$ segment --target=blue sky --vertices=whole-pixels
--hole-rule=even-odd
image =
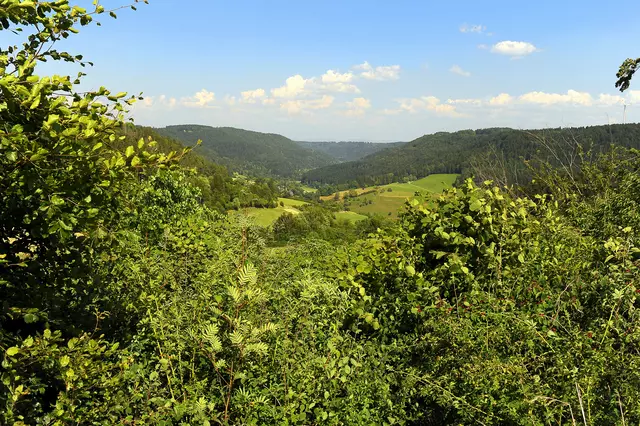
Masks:
[[[103,27],[86,28],[64,47],[96,63],[83,84],[88,87],[106,86],[115,91],[143,92],[146,99],[135,106],[131,113],[138,124],[158,126],[188,123],[238,127],[281,134],[298,140],[409,140],[434,131],[501,126],[528,128],[599,124],[622,121],[623,102],[628,104],[627,121],[640,121],[640,81],[623,95],[614,88],[616,68],[627,57],[640,55],[639,1],[624,0],[614,3],[590,0],[484,1],[370,1],[198,0],[150,0],[148,5],[140,5],[137,12],[121,11],[117,20],[102,18]],[[119,3],[107,0],[105,6]]]

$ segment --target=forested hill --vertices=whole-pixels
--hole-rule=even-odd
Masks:
[[[176,125],[155,129],[158,133],[175,138],[189,145],[195,144],[198,140],[202,140],[202,145],[197,149],[201,154],[214,162],[227,166],[230,170],[257,176],[279,176],[288,177],[299,176],[303,171],[332,164],[337,161],[327,154],[306,148],[281,135],[256,132],[227,127],[214,127],[198,125]]]
[[[312,149],[327,154],[340,162],[355,161],[377,152],[405,144],[406,142],[377,143],[367,142],[309,142],[299,141],[298,144],[303,147]]]
[[[308,183],[338,185],[343,184],[360,185],[385,184],[401,180],[406,177],[419,178],[435,173],[461,173],[466,176],[472,174],[471,166],[477,167],[494,168],[498,162],[507,169],[510,175],[516,178],[523,173],[524,165],[520,158],[529,159],[537,155],[550,156],[543,144],[550,144],[560,150],[570,150],[574,155],[577,142],[587,149],[591,146],[597,151],[607,148],[612,144],[636,148],[640,147],[640,124],[626,124],[573,128],[532,130],[518,130],[506,128],[494,128],[478,130],[467,130],[450,133],[442,132],[424,136],[397,147],[377,152],[360,160],[330,165],[304,173],[302,180]],[[491,159],[490,154],[497,158]]]

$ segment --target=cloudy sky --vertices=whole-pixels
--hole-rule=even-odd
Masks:
[[[627,122],[640,121],[640,80],[623,95],[614,88],[616,69],[625,58],[640,56],[640,1],[622,0],[613,3],[600,0],[538,0],[534,1],[462,0],[454,1],[298,0],[151,0],[136,11],[122,11],[116,21],[103,18],[103,27],[87,29],[66,46],[96,63],[84,84],[91,87],[107,86],[114,91],[144,92],[145,100],[137,104],[132,112],[137,124],[159,126],[190,123],[237,127],[281,134],[297,140],[409,140],[431,132],[499,126],[522,128],[573,126],[622,122],[624,102],[628,105]]]

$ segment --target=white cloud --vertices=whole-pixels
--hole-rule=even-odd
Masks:
[[[320,99],[297,100],[290,100],[283,103],[279,106],[282,110],[286,110],[290,115],[304,113],[309,111],[307,110],[313,110],[324,109],[328,108],[332,105],[334,101],[334,96],[324,95]]]
[[[209,91],[205,89],[200,90],[202,91],[197,92],[194,96],[182,99],[182,104],[189,107],[206,108],[216,107],[212,103],[215,102],[215,93]]]
[[[144,97],[142,101],[134,104],[134,108],[145,108],[149,109],[154,107],[171,108],[175,107],[177,104],[177,100],[174,98],[169,98],[165,95],[160,95],[156,97],[150,96]]]
[[[627,98],[630,102],[635,103],[636,103],[640,102],[640,91],[638,90],[630,90],[628,91],[627,92]]]
[[[271,89],[271,93],[273,97],[280,98],[294,98],[306,92],[306,86],[312,81],[309,79],[305,79],[300,75],[296,75],[286,79],[285,84],[279,88]]]
[[[250,90],[241,92],[241,97],[243,102],[252,104],[265,97],[266,93],[264,89],[259,88],[259,89],[254,90]]]
[[[400,69],[400,65],[381,66],[375,67],[371,66],[366,60],[363,64],[357,65],[352,68],[363,71],[360,74],[361,77],[366,79],[383,81],[388,80],[397,80],[399,77]]]
[[[225,95],[225,96],[223,99],[224,102],[228,105],[232,106],[236,104],[237,102],[237,100],[235,96]]]
[[[438,115],[456,117],[462,115],[457,112],[456,108],[454,105],[446,103],[446,104],[441,103],[437,97],[431,96],[425,96],[418,98],[400,99],[398,101],[400,105],[400,109],[411,113],[415,113],[426,110],[434,112]]]
[[[448,99],[447,102],[448,104],[457,105],[481,105],[482,101],[479,99],[468,98],[466,99]]]
[[[371,101],[365,98],[360,97],[356,98],[355,98],[351,101],[346,102],[347,106],[351,108],[356,108],[367,109],[371,107]]]
[[[348,83],[352,81],[354,77],[353,73],[349,72],[345,73],[340,73],[333,70],[329,70],[321,76],[321,81],[324,83]]]
[[[503,55],[510,56],[514,58],[524,57],[538,51],[539,49],[531,43],[519,41],[501,41],[492,46],[491,52]]]
[[[451,72],[458,75],[466,77],[470,77],[471,75],[471,73],[462,69],[461,67],[457,65],[453,65],[449,70]]]
[[[543,105],[566,104],[574,104],[578,105],[589,106],[593,104],[593,97],[588,93],[584,92],[580,92],[573,90],[569,90],[567,94],[563,94],[539,92],[536,91],[527,93],[519,97],[519,100],[523,102]]]
[[[489,105],[496,106],[506,105],[512,103],[514,99],[512,96],[506,93],[502,93],[492,98],[489,101]]]
[[[598,104],[603,105],[609,106],[616,105],[622,105],[625,103],[625,99],[622,96],[605,94],[600,94],[598,100]]]
[[[490,47],[485,44],[480,44],[476,47],[478,47],[478,49],[485,50],[490,49],[488,48]]]
[[[366,110],[371,108],[371,104],[370,100],[362,97],[358,97],[353,99],[352,101],[348,101],[345,103],[348,108],[345,112],[345,115],[350,116],[360,116],[364,115],[365,111]]]
[[[465,23],[459,27],[460,32],[465,33],[482,33],[486,30],[486,26],[480,25],[469,25]]]

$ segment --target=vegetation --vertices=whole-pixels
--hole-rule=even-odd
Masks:
[[[334,163],[335,159],[323,153],[306,148],[283,136],[275,134],[269,134],[225,127],[215,127],[196,125],[179,125],[155,129],[158,133],[177,139],[187,144],[194,144],[199,140],[203,141],[199,151],[203,156],[210,160],[228,167],[231,171],[256,176],[266,176],[297,177],[303,171]]]
[[[587,149],[592,148],[594,153],[606,151],[611,144],[626,147],[640,148],[640,125],[633,124],[525,131],[501,128],[463,131],[451,133],[442,132],[424,136],[406,144],[376,153],[357,161],[331,165],[312,170],[303,175],[303,182],[317,186],[332,185],[334,190],[385,184],[400,181],[406,178],[415,179],[438,173],[457,173],[466,177],[484,175],[497,178],[492,172],[498,166],[506,177],[504,184],[526,184],[532,179],[523,160],[539,159],[558,165],[554,154],[559,154],[563,157],[576,154],[575,150],[577,145],[574,141],[579,141]],[[555,141],[557,152],[551,153],[543,142]]]
[[[123,135],[125,107],[136,99],[104,90],[77,93],[77,80],[61,76],[40,77],[35,70],[43,59],[82,63],[82,57],[54,49],[58,39],[70,37],[101,15],[112,14],[97,2],[90,11],[58,1],[3,0],[0,16],[4,29],[24,34],[25,44],[0,48],[0,334],[0,424],[163,425],[425,425],[638,424],[640,420],[640,247],[640,150],[619,148],[583,156],[569,168],[548,161],[528,165],[537,182],[518,193],[489,181],[478,185],[470,178],[438,195],[407,200],[397,222],[374,216],[351,225],[321,206],[280,199],[284,207],[295,203],[300,214],[280,216],[269,230],[258,227],[241,215],[225,216],[206,206],[197,178],[206,174],[183,167],[199,167],[189,148],[165,153],[162,142]],[[233,182],[270,185],[237,175]]]
[[[405,142],[383,143],[361,142],[298,142],[298,144],[306,148],[325,153],[340,162],[355,161],[374,153],[390,148],[402,145]]]
[[[408,199],[413,198],[416,193],[427,193],[438,194],[451,187],[458,177],[458,175],[435,174],[412,182],[398,183],[380,186],[355,189],[337,192],[331,195],[320,197],[326,202],[334,201],[339,203],[342,209],[364,215],[381,215],[396,218],[397,214]]]

